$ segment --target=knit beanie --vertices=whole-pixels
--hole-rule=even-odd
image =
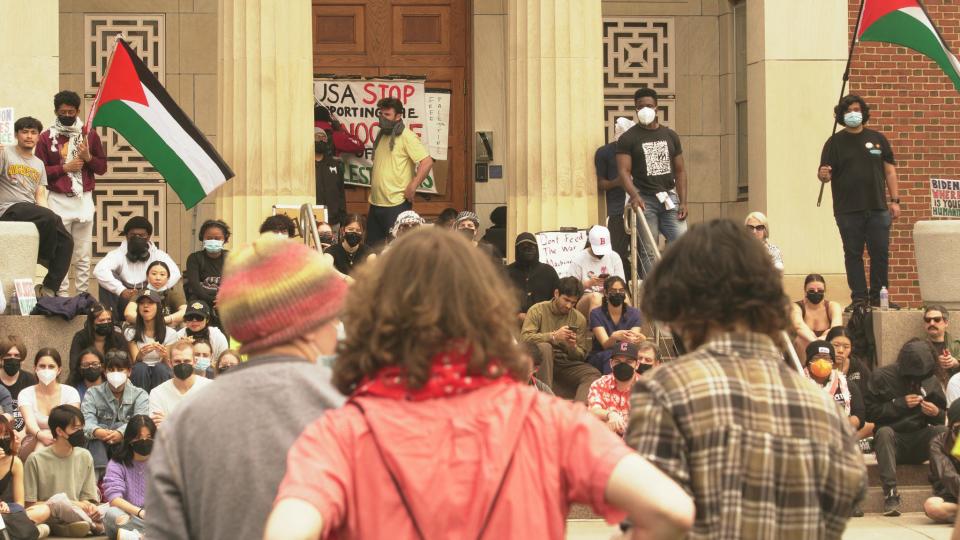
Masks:
[[[226,331],[242,344],[240,352],[246,354],[292,341],[338,315],[347,292],[347,284],[336,273],[331,263],[319,253],[298,242],[272,234],[264,234],[251,244],[232,252],[225,263],[222,283],[217,296],[217,306]]]

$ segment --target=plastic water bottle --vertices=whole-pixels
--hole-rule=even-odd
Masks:
[[[880,298],[880,310],[889,310],[889,295],[888,291],[886,287],[882,287],[879,294]]]

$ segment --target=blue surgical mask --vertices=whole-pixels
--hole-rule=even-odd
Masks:
[[[851,111],[844,114],[844,124],[848,127],[852,128],[856,128],[862,125],[863,121],[863,116],[861,112],[855,111]]]
[[[195,371],[199,372],[204,373],[210,368],[211,364],[211,359],[208,357],[201,357],[197,356],[199,357],[195,357]]]
[[[203,241],[203,246],[204,250],[210,253],[217,253],[221,252],[223,248],[224,242],[223,240],[212,239],[208,239]]]

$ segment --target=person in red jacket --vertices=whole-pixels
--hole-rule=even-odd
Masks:
[[[93,190],[95,186],[95,176],[106,173],[106,156],[101,142],[96,132],[91,129],[84,133],[83,124],[78,116],[81,102],[79,94],[65,89],[54,96],[54,104],[57,120],[50,128],[42,133],[34,154],[44,163],[48,182],[48,203],[51,210],[60,216],[67,231],[72,235],[74,242],[72,264],[76,271],[76,293],[87,292],[91,268],[92,235],[95,209],[93,199]],[[66,296],[69,288],[69,272],[59,288],[58,296]]]

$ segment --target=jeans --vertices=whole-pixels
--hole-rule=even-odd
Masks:
[[[892,218],[888,210],[868,210],[860,212],[837,214],[835,218],[841,238],[844,252],[845,269],[852,299],[878,301],[881,288],[888,286],[889,240]],[[863,251],[865,243],[871,260],[870,288],[868,293],[863,257]]]
[[[675,191],[670,191],[669,195],[675,206],[672,210],[667,210],[664,204],[660,202],[655,195],[640,194],[644,204],[643,214],[655,243],[659,243],[659,234],[663,235],[668,245],[684,234],[687,230],[687,222],[678,218],[679,197]],[[646,262],[641,275],[645,275],[653,266],[653,246],[649,246],[645,238],[641,236],[644,242],[644,251],[643,258]],[[640,253],[637,260],[641,260]]]
[[[391,207],[382,207],[371,204],[368,212],[367,223],[367,227],[366,244],[371,247],[375,247],[379,244],[387,241],[390,237],[390,231],[399,215],[403,212],[412,209],[413,205],[409,201],[405,201],[399,205]]]
[[[119,508],[114,507],[110,507],[105,513],[102,521],[105,529],[105,534],[108,538],[112,539],[117,537],[117,533],[119,529],[123,529],[141,532],[145,532],[145,522],[141,519],[135,516],[131,516]],[[117,520],[125,516],[130,519],[122,525],[118,525]]]
[[[936,436],[946,430],[946,426],[929,426],[913,433],[897,433],[890,426],[885,426],[878,429],[874,437],[874,447],[879,468],[880,476],[884,491],[888,491],[897,486],[896,464],[921,464],[929,458],[930,441]]]
[[[73,239],[64,226],[60,217],[50,210],[32,203],[16,203],[9,207],[0,217],[0,221],[9,221],[32,222],[37,228],[39,235],[38,263],[47,268],[48,272],[43,281],[43,286],[55,292],[58,291],[68,272],[74,248]]]
[[[92,220],[82,222],[78,219],[70,219],[63,222],[65,229],[73,236],[74,246],[72,257],[72,263],[76,273],[76,293],[88,292],[88,285],[91,271],[92,233],[94,224]],[[69,282],[69,270],[59,289],[59,296],[68,296]]]

